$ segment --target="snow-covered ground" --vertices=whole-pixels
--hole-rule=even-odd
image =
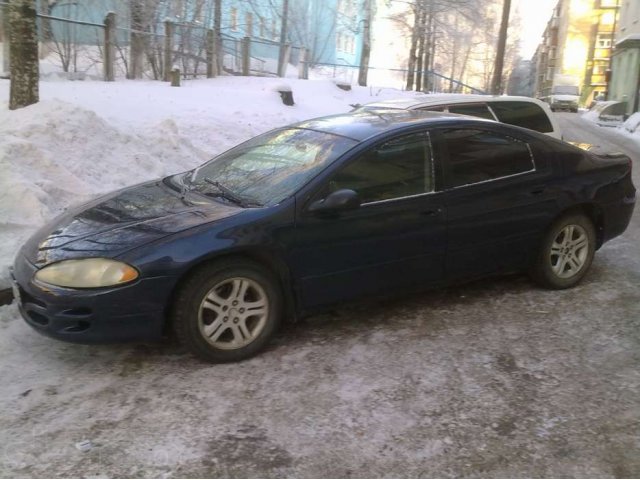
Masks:
[[[592,270],[579,287],[564,291],[540,291],[520,276],[338,309],[282,331],[263,354],[240,364],[206,365],[172,344],[96,346],[70,345],[40,336],[21,321],[15,305],[0,308],[0,477],[501,477],[640,477],[640,356],[638,283],[640,223],[635,216],[626,234],[605,245],[597,254]],[[105,190],[187,168],[245,138],[272,127],[311,116],[350,109],[349,103],[369,101],[378,90],[340,91],[330,83],[290,82],[298,105],[285,108],[272,90],[277,80],[224,78],[190,83],[178,90],[159,83],[131,82],[104,83],[43,82],[41,104],[12,113],[0,106],[0,244],[13,244],[66,205]],[[561,118],[572,142],[607,140],[634,153],[640,150],[631,140],[567,114]],[[7,99],[7,84],[0,82],[0,99]],[[86,439],[93,445],[87,452],[76,446]],[[401,94],[384,90],[377,99]],[[634,169],[635,184],[640,184],[640,169]]]
[[[247,77],[223,77],[215,79],[184,82],[181,88],[170,87],[167,83],[146,81],[120,81],[113,83],[93,81],[41,81],[41,103],[12,112],[7,109],[9,81],[0,80],[0,228],[0,289],[8,287],[8,268],[18,247],[35,229],[70,205],[117,188],[189,169],[240,142],[270,129],[313,117],[349,111],[351,105],[411,94],[389,89],[354,87],[352,91],[341,90],[331,81],[310,81]],[[283,87],[292,89],[296,105],[292,107],[283,106],[277,91]]]

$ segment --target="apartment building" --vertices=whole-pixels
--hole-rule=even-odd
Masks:
[[[581,87],[581,104],[588,105],[596,98],[601,98],[607,95],[610,72],[610,61],[613,50],[614,33],[617,27],[620,0],[559,0],[543,34],[543,41],[539,46],[534,57],[536,68],[536,96],[545,97],[549,95],[555,78],[559,75],[566,77],[573,77]]]
[[[612,61],[612,74],[609,100],[627,101],[627,114],[640,111],[640,0],[622,0],[620,15],[615,40],[615,48]]]

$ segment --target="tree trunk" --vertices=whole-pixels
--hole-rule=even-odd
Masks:
[[[423,8],[419,18],[420,18],[419,24],[420,24],[419,30],[418,51],[417,55],[416,74],[415,90],[420,91],[422,87],[423,77],[424,63],[423,65],[425,47],[426,23],[427,11]]]
[[[426,24],[426,44],[424,50],[424,70],[422,91],[427,92],[431,91],[432,87],[431,85],[432,57],[432,50],[435,45],[434,26],[435,18],[433,0],[429,0],[428,17]]]
[[[11,0],[9,5],[10,41],[10,96],[9,109],[14,110],[39,102],[39,70],[38,43],[35,0]]]
[[[367,86],[367,81],[371,47],[371,31],[370,31],[372,19],[372,11],[371,0],[364,0],[364,13],[365,17],[363,21],[363,41],[360,62],[358,80],[358,84],[361,86]]]
[[[506,45],[510,12],[511,0],[504,0],[503,7],[502,17],[497,48],[496,55],[495,64],[491,89],[492,94],[497,95],[501,93],[502,87],[502,77]]]
[[[216,74],[222,74],[223,70],[223,64],[224,58],[221,28],[222,0],[215,0],[214,9],[214,23],[215,41],[217,70]]]
[[[285,56],[285,50],[287,42],[287,34],[288,36],[287,26],[289,6],[289,0],[283,0],[282,21],[280,35],[280,44],[278,64],[278,69],[277,73],[279,77],[284,77],[286,73]]]
[[[142,77],[144,52],[146,51],[146,36],[140,32],[144,31],[145,27],[145,5],[139,0],[132,0],[130,6],[131,27],[130,54],[129,66],[127,78],[134,79]]]
[[[416,55],[417,46],[418,42],[419,22],[419,17],[421,12],[416,4],[414,14],[414,23],[412,31],[411,45],[409,54],[408,63],[408,72],[407,77],[406,90],[413,90],[414,88],[415,75]]]
[[[470,39],[469,40],[467,50],[466,50],[461,69],[459,76],[459,80],[460,82],[464,82],[464,75],[466,71],[467,65],[468,65],[471,52],[473,45]],[[457,92],[461,90],[462,86],[459,84],[457,88]]]

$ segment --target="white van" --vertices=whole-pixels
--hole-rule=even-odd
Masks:
[[[528,97],[510,96],[499,96],[464,94],[425,94],[411,98],[402,98],[371,103],[357,107],[355,110],[396,109],[446,112],[473,116],[531,129],[548,135],[558,139],[563,139],[558,123],[552,114],[548,104],[539,100]]]

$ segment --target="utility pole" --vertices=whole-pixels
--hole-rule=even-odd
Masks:
[[[506,46],[511,4],[511,0],[504,0],[503,6],[502,17],[497,48],[494,71],[491,88],[491,93],[495,95],[500,95],[502,88],[502,79]]]
[[[366,86],[369,66],[371,46],[371,31],[372,11],[371,0],[364,0],[364,13],[365,17],[363,20],[363,41],[361,53],[358,80],[358,84],[361,86]]]
[[[283,0],[282,22],[281,26],[280,39],[280,43],[278,65],[278,73],[277,71],[279,77],[284,77],[286,73],[285,57],[285,53],[287,40],[287,27],[289,4],[289,0]]]

